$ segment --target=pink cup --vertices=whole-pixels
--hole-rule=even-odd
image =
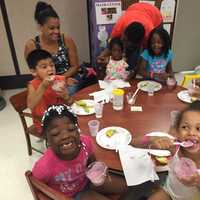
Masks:
[[[195,163],[191,159],[183,157],[176,163],[176,165],[174,167],[174,171],[176,176],[180,179],[186,179],[190,177],[195,173],[197,172],[197,168]]]
[[[62,90],[65,86],[65,81],[60,80],[56,80],[53,82],[52,89],[56,92],[61,92]]]
[[[87,170],[86,173],[87,178],[96,186],[99,186],[104,184],[106,177],[107,170],[107,166],[102,162],[97,161],[95,162],[94,162],[89,165]]]

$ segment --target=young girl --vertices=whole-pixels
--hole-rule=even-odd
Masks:
[[[76,200],[80,199],[81,200],[92,199],[101,200],[108,200],[108,198],[104,196],[99,193],[95,192],[95,185],[91,190],[88,181],[85,174],[88,164],[95,160],[94,152],[93,147],[92,140],[89,136],[85,135],[80,135],[80,131],[77,120],[76,116],[71,112],[69,110],[67,106],[60,104],[62,105],[51,105],[45,113],[43,119],[43,128],[49,147],[42,157],[35,165],[33,169],[33,175],[53,188],[64,193],[67,197],[72,197]],[[125,191],[126,186],[124,180],[117,177],[111,176],[111,181],[106,180],[103,186],[97,187],[99,191],[103,190],[105,193],[114,191],[114,193],[119,193]]]
[[[171,63],[173,58],[173,54],[171,50],[170,51],[171,45],[170,37],[167,31],[161,28],[156,28],[158,29],[155,29],[150,33],[147,45],[147,49],[145,49],[141,55],[141,60],[139,66],[139,71],[143,78],[148,79],[153,79],[163,83],[166,83],[167,78],[169,77],[173,77],[172,65]]]
[[[123,57],[123,45],[120,39],[121,38],[112,38],[109,44],[109,48],[111,52],[111,55],[108,63],[106,67],[106,75],[105,80],[109,80],[122,79],[124,80],[127,79],[128,74],[127,67],[128,69],[128,65],[126,62]]]
[[[200,200],[200,175],[196,170],[191,176],[187,177],[178,177],[176,172],[175,167],[180,160],[180,158],[185,157],[191,159],[196,164],[197,168],[200,168],[200,101],[194,101],[191,105],[181,112],[177,118],[176,125],[175,129],[176,129],[177,140],[181,142],[185,141],[189,141],[194,144],[190,147],[179,147],[175,152],[174,156],[169,164],[170,170],[165,184],[163,188],[158,191],[149,198],[149,200]],[[157,148],[166,149],[174,149],[173,141],[166,139],[161,138],[156,140],[152,142]]]

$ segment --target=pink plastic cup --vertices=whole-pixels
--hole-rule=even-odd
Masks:
[[[170,77],[168,78],[166,84],[167,82],[167,87],[169,90],[173,90],[176,86],[177,83],[175,79]]]
[[[61,92],[62,90],[65,86],[65,82],[61,80],[56,80],[53,82],[52,89],[56,92]]]
[[[188,158],[183,157],[175,164],[174,169],[175,175],[180,179],[187,179],[193,175],[193,174],[197,172],[197,169],[196,164],[192,160]]]
[[[99,186],[104,184],[106,177],[107,170],[107,166],[102,162],[97,161],[92,163],[88,166],[86,173],[87,178],[96,186]]]

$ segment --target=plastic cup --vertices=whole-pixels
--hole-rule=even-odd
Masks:
[[[132,92],[128,92],[126,95],[127,103],[130,105],[134,105],[136,100],[136,96],[133,98],[132,98],[134,93]]]
[[[113,109],[116,110],[122,110],[124,105],[124,90],[122,89],[114,89],[112,90],[113,98],[112,102],[113,104]]]
[[[107,166],[102,162],[97,161],[92,163],[88,166],[86,173],[86,175],[88,178],[95,186],[99,186],[104,184],[106,178],[107,170]]]
[[[172,77],[168,77],[167,81],[166,84],[167,82],[167,87],[169,90],[173,90],[175,88],[176,84],[176,80],[173,78]]]
[[[65,86],[65,81],[60,80],[56,80],[53,82],[52,89],[57,92],[61,92],[62,90]]]
[[[154,96],[154,88],[150,83],[148,86],[148,96]]]
[[[177,122],[178,115],[180,114],[180,111],[176,110],[174,110],[170,112],[170,123],[171,127],[175,127]]]
[[[90,134],[95,137],[96,137],[97,133],[99,129],[100,123],[98,120],[90,120],[88,123]]]
[[[179,159],[175,165],[173,170],[174,170],[175,175],[180,179],[187,179],[193,175],[193,174],[197,172],[197,168],[195,163],[191,159],[183,157]]]
[[[103,108],[104,104],[101,102],[96,102],[94,105],[95,114],[96,118],[102,118],[103,112]]]

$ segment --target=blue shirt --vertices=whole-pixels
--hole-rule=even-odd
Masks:
[[[145,49],[141,55],[141,56],[147,63],[146,70],[148,71],[146,72],[162,73],[166,71],[166,66],[171,62],[173,58],[173,54],[171,50],[169,50],[167,55],[165,58],[164,54],[160,55],[161,56],[156,56],[152,57],[149,53],[147,49]]]

